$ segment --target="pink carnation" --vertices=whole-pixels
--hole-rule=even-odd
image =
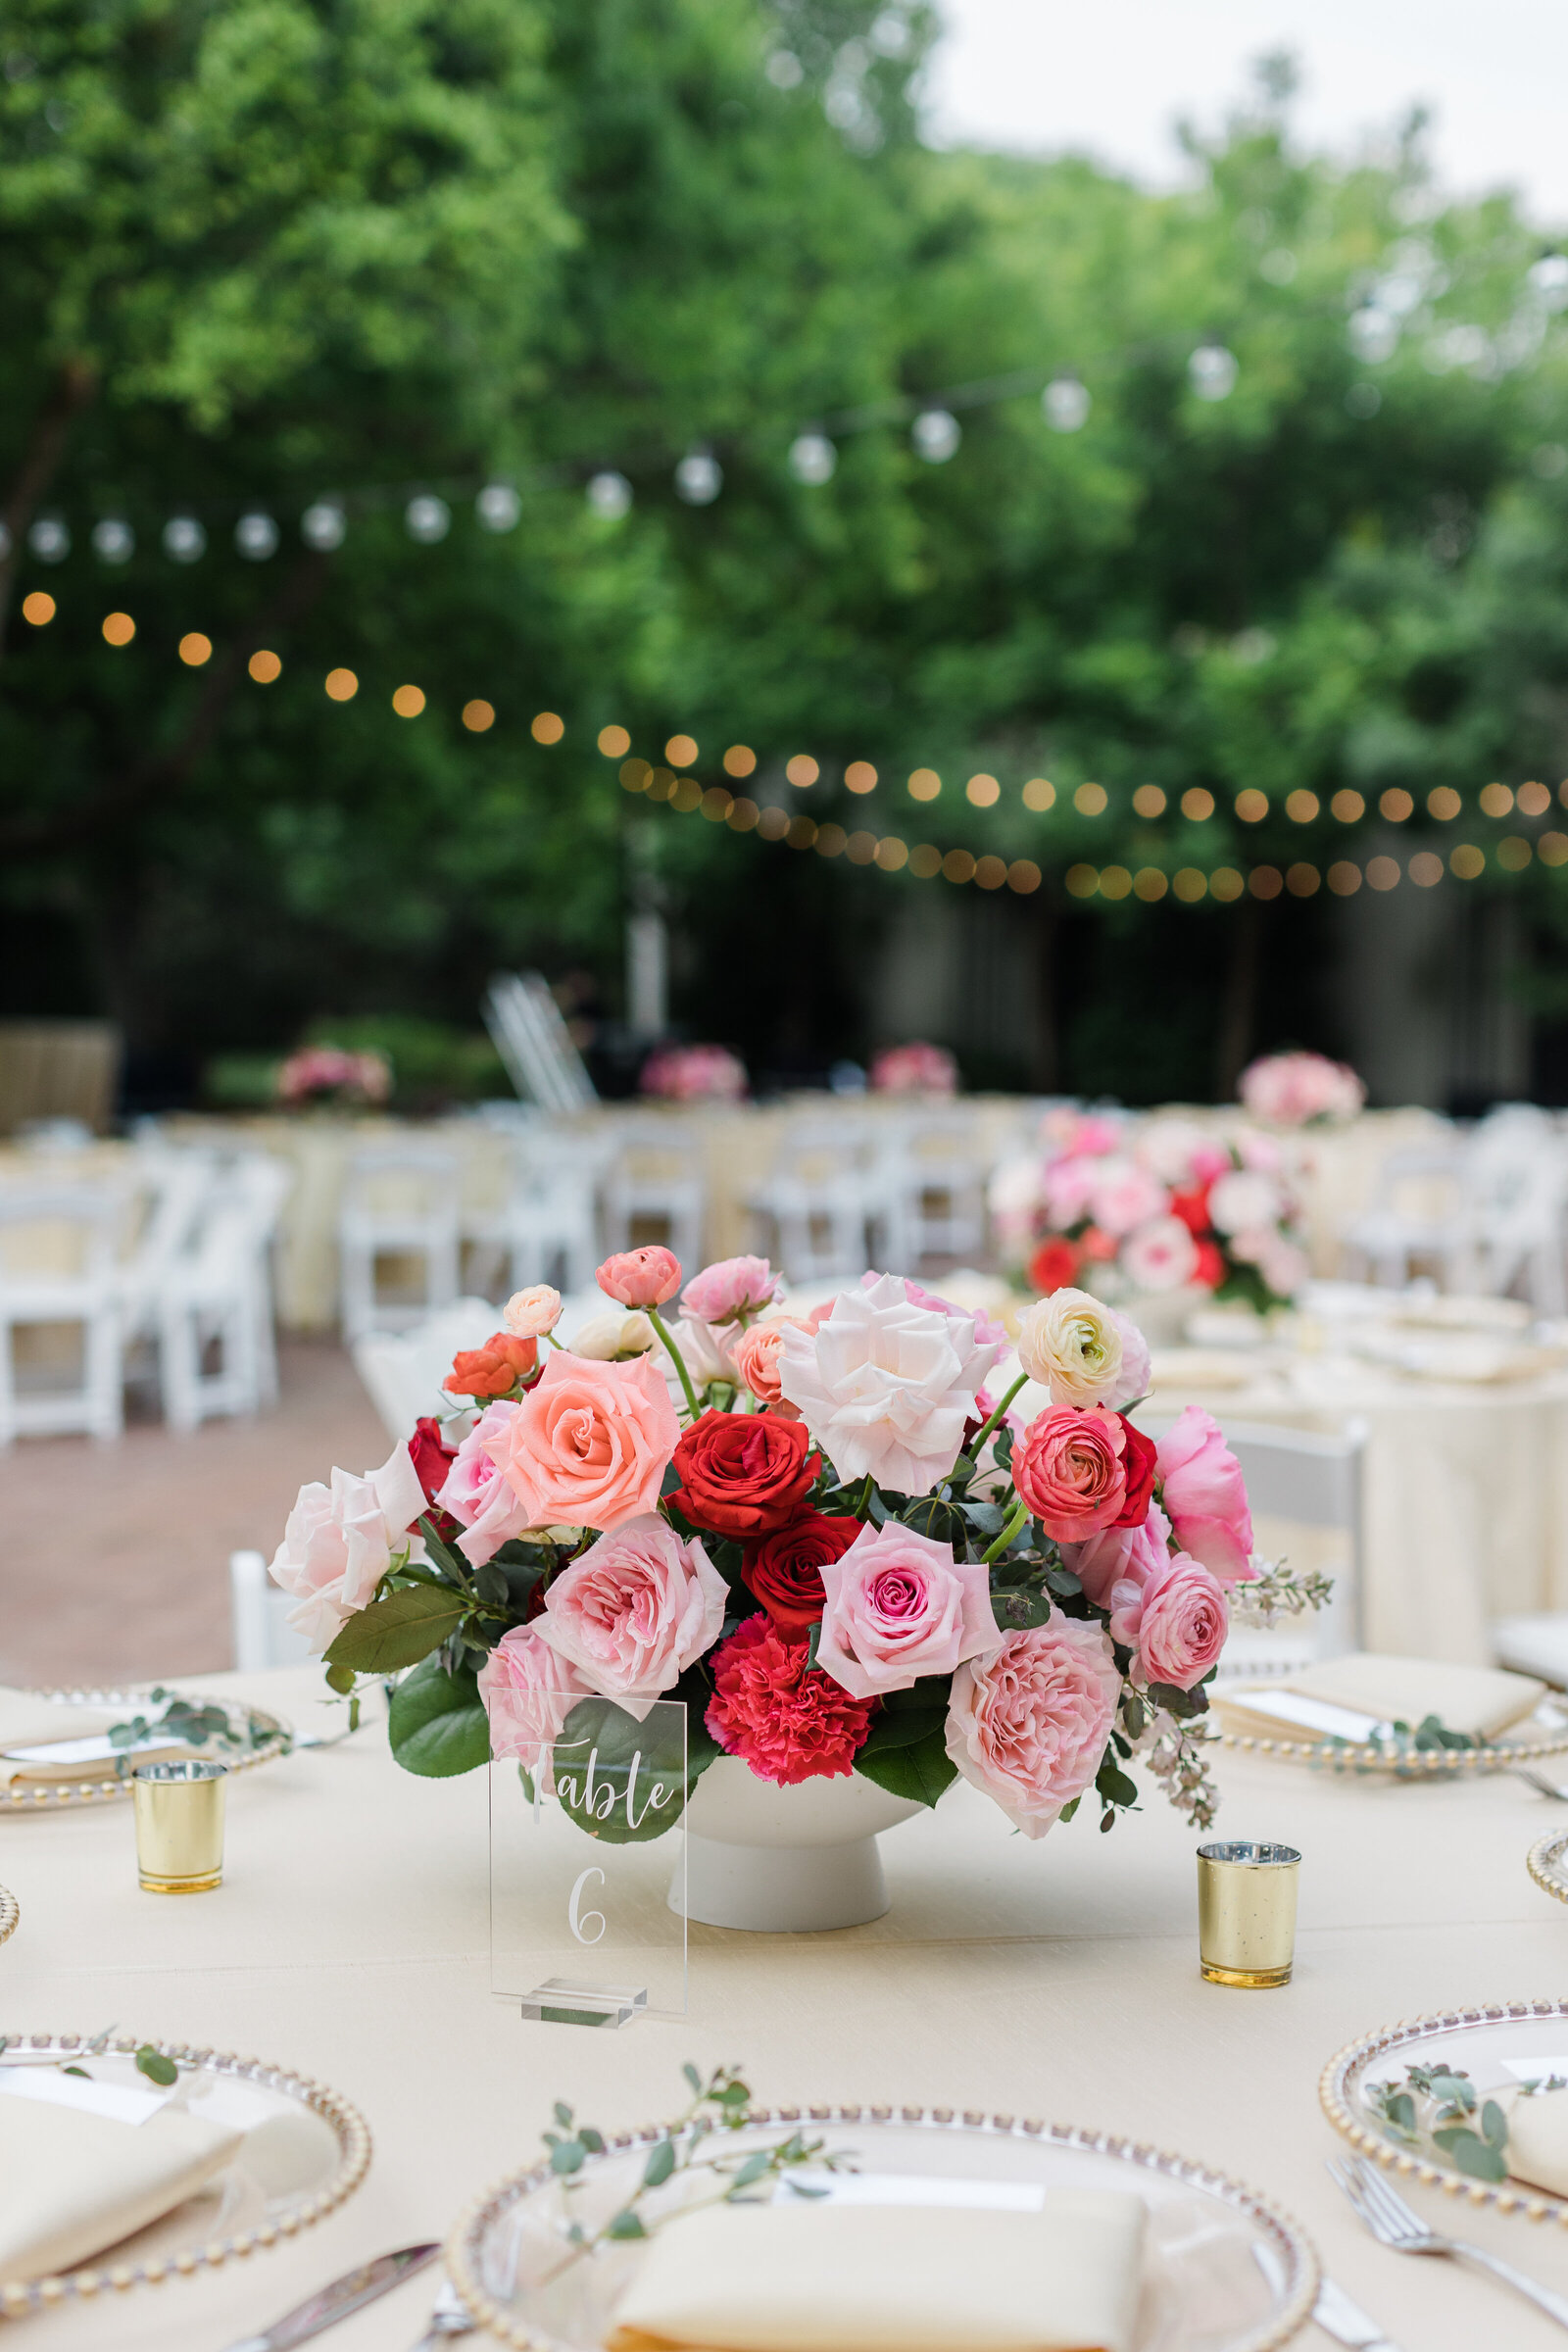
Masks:
[[[511,1421],[517,1408],[512,1401],[502,1400],[489,1405],[460,1446],[435,1502],[462,1524],[458,1546],[474,1566],[483,1565],[509,1540],[519,1536],[530,1523],[525,1505],[506,1476],[497,1455],[504,1452]]]
[[[784,1639],[765,1612],[745,1620],[710,1660],[716,1693],[705,1712],[706,1727],[724,1751],[741,1759],[758,1777],[781,1785],[793,1785],[816,1777],[845,1777],[868,1733],[877,1702],[853,1698],[832,1677],[808,1664],[808,1642]]]
[[[962,1665],[955,1676],[946,1733],[947,1753],[961,1775],[995,1802],[1031,1839],[1044,1836],[1067,1804],[1095,1781],[1111,1728],[1121,1683],[1106,1635],[1098,1625],[1054,1614],[1044,1626],[1010,1635],[996,1657]]]
[[[681,1300],[684,1313],[711,1325],[727,1325],[765,1306],[777,1296],[781,1278],[773,1272],[766,1259],[752,1254],[721,1260],[702,1270],[686,1287]]]
[[[652,1512],[602,1536],[551,1583],[533,1630],[575,1667],[592,1690],[611,1698],[641,1721],[653,1704],[712,1642],[721,1629],[728,1597],[728,1585],[711,1565],[699,1539],[682,1540],[663,1516]]]
[[[1156,1471],[1162,1483],[1161,1499],[1180,1548],[1210,1569],[1223,1584],[1250,1579],[1253,1534],[1245,1484],[1239,1463],[1227,1447],[1218,1424],[1199,1405],[1188,1405],[1156,1443]]]
[[[549,1752],[572,1708],[593,1690],[571,1663],[530,1627],[514,1627],[502,1638],[476,1679],[488,1719],[492,1759],[516,1759],[537,1776],[542,1794],[553,1794],[553,1776]]]
[[[989,1573],[983,1562],[956,1562],[952,1545],[925,1537],[899,1522],[889,1521],[881,1529],[865,1526],[842,1557],[819,1564],[826,1598],[817,1652],[818,1665],[859,1699],[909,1687],[918,1677],[951,1673],[964,1659],[994,1653],[1003,1643],[990,1599]]]

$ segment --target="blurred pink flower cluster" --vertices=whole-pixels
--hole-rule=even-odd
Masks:
[[[641,1092],[662,1100],[685,1102],[708,1100],[736,1101],[744,1099],[749,1089],[746,1067],[732,1052],[718,1045],[693,1045],[657,1049],[644,1064],[639,1082]]]
[[[1350,1067],[1314,1053],[1298,1051],[1258,1057],[1243,1073],[1239,1087],[1240,1100],[1252,1116],[1272,1126],[1289,1128],[1352,1119],[1363,1109],[1366,1094],[1365,1084]]]
[[[354,1052],[329,1044],[302,1047],[280,1064],[273,1084],[277,1100],[286,1105],[297,1106],[323,1100],[347,1103],[381,1104],[389,1099],[392,1081],[391,1065],[385,1056],[373,1051]]]
[[[871,1091],[884,1094],[953,1096],[957,1090],[958,1073],[955,1057],[946,1048],[917,1041],[881,1050],[873,1058],[868,1075]]]

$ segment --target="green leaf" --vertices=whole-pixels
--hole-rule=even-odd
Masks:
[[[150,2081],[163,2087],[169,2087],[178,2081],[178,2072],[175,2064],[149,2044],[144,2043],[136,2051],[134,2061],[136,2069]]]
[[[580,2170],[588,2151],[576,2137],[557,2142],[551,2149],[551,2165],[553,2172],[559,2176],[568,2176]]]
[[[602,2133],[596,2128],[580,2127],[576,2135],[590,2154],[599,2155],[605,2152],[606,2143]]]
[[[1483,2106],[1481,2118],[1482,2135],[1488,2144],[1498,2151],[1505,2149],[1508,2135],[1506,2115],[1496,2102],[1488,2099]]]
[[[448,1672],[438,1658],[426,1658],[398,1688],[391,1700],[388,1735],[395,1758],[404,1769],[424,1777],[450,1777],[478,1768],[489,1760],[489,1728],[474,1675],[466,1671]]]
[[[1467,2177],[1496,2182],[1506,2179],[1506,2166],[1502,2154],[1468,2128],[1457,2127],[1434,2133],[1435,2143],[1450,2155],[1456,2169]]]
[[[657,2188],[669,2179],[674,2169],[675,2149],[672,2140],[665,2139],[659,2142],[650,2153],[644,2170],[643,2184],[646,2188]]]
[[[347,1621],[325,1652],[327,1664],[368,1674],[389,1674],[419,1663],[456,1630],[469,1608],[466,1596],[448,1588],[420,1584],[400,1589],[371,1603]]]
[[[678,1728],[656,1711],[641,1722],[606,1697],[581,1698],[567,1716],[552,1751],[557,1795],[564,1811],[591,1836],[607,1843],[647,1842],[664,1834],[680,1820],[693,1776],[682,1776],[683,1744]]]
[[[328,1689],[341,1695],[347,1695],[353,1692],[356,1679],[355,1670],[346,1665],[327,1664],[325,1679]]]
[[[1111,1755],[1107,1754],[1097,1775],[1095,1785],[1098,1791],[1109,1804],[1126,1807],[1136,1804],[1140,1792],[1138,1784],[1121,1771]]]
[[[772,2168],[773,2159],[770,2151],[762,2150],[755,2153],[745,2160],[733,2180],[731,2192],[749,2186],[766,2175]]]
[[[570,2132],[573,2120],[573,2110],[564,2102],[559,2100],[554,2103],[554,2117],[564,2132]]]
[[[682,2071],[684,2078],[695,2096],[702,2096],[702,2076],[693,2064],[688,2062],[683,2065]]]
[[[606,2229],[604,2234],[607,2239],[614,2241],[640,2239],[645,2238],[649,2234],[636,2212],[629,2207],[616,2214]]]
[[[932,1807],[958,1775],[945,1748],[945,1731],[939,1727],[910,1744],[880,1748],[869,1753],[864,1745],[855,1758],[855,1770],[892,1794]]]
[[[90,2077],[85,2069],[79,2066],[68,2065],[61,2069],[63,2074],[91,2081]]]

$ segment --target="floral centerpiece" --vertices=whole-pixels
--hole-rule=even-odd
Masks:
[[[1366,1086],[1353,1069],[1315,1053],[1298,1051],[1280,1053],[1255,1059],[1242,1074],[1238,1091],[1241,1102],[1251,1116],[1269,1125],[1284,1128],[1325,1125],[1354,1118],[1365,1105]]]
[[[1097,1793],[1105,1825],[1140,1792],[1128,1767],[1144,1761],[1199,1822],[1213,1803],[1192,1732],[1226,1637],[1234,1591],[1258,1575],[1243,1477],[1214,1421],[1190,1405],[1156,1444],[1127,1416],[1150,1383],[1148,1348],[1127,1318],[1079,1291],[1059,1290],[1023,1317],[1016,1373],[995,1394],[1004,1329],[895,1275],[869,1275],[809,1314],[792,1315],[766,1261],[745,1256],[708,1267],[681,1290],[681,1267],[666,1249],[612,1255],[598,1271],[608,1309],[566,1348],[555,1339],[562,1300],[547,1285],[515,1295],[486,1346],[458,1355],[445,1386],[470,1408],[459,1423],[425,1419],[378,1471],[302,1488],[270,1573],[298,1601],[290,1620],[324,1652],[332,1689],[350,1692],[357,1675],[403,1675],[390,1703],[390,1742],[409,1770],[442,1776],[514,1756],[550,1790],[554,1744],[590,1739],[607,1754],[664,1697],[686,1702],[688,1788],[720,1755],[778,1785],[861,1774],[898,1796],[931,1805],[962,1775],[1034,1838]]]
[[[649,1055],[638,1078],[640,1091],[658,1099],[678,1102],[710,1100],[741,1101],[749,1091],[746,1067],[730,1050],[714,1045],[662,1047]]]
[[[330,1044],[305,1046],[287,1057],[278,1067],[274,1081],[275,1098],[287,1107],[303,1107],[316,1103],[368,1106],[383,1104],[391,1095],[392,1069],[385,1055],[373,1051],[355,1052]]]
[[[1000,1242],[1035,1291],[1049,1295],[1081,1282],[1113,1298],[1191,1288],[1264,1309],[1288,1300],[1310,1271],[1299,1238],[1300,1210],[1290,1186],[1280,1148],[1272,1137],[1246,1130],[1230,1141],[1187,1118],[1161,1114],[1139,1127],[1121,1115],[1069,1109],[1049,1112],[1041,1126],[1042,1153],[1002,1163],[992,1178],[990,1203]]]
[[[869,1086],[873,1093],[950,1097],[957,1092],[958,1073],[955,1056],[947,1049],[920,1040],[882,1049],[873,1058],[869,1073]]]

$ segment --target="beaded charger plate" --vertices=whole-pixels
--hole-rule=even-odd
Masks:
[[[1439,2100],[1413,2092],[1414,2130],[1399,2130],[1383,2111],[1386,2094],[1410,2088],[1409,2070],[1441,2076],[1460,2072],[1470,2080],[1477,2105],[1469,2120],[1479,2132],[1481,2106],[1531,2082],[1568,2076],[1568,2000],[1541,2000],[1457,2009],[1431,2014],[1370,2033],[1338,2052],[1320,2077],[1319,2100],[1330,2123],[1360,2152],[1395,2172],[1476,2204],[1568,2228],[1568,2200],[1511,2176],[1494,2182],[1463,2172],[1423,2127],[1423,2108],[1436,2108]]]
[[[273,1714],[230,1698],[193,1695],[154,1686],[127,1690],[63,1690],[24,1694],[29,1716],[24,1733],[0,1745],[0,1817],[70,1810],[129,1797],[134,1765],[165,1758],[199,1757],[223,1763],[231,1773],[253,1769],[288,1753],[293,1743],[292,1727]],[[18,1701],[8,1699],[5,1713],[15,1716]],[[48,1720],[59,1710],[59,1730]]]
[[[1396,1779],[1425,1780],[1474,1777],[1507,1770],[1519,1763],[1568,1751],[1568,1715],[1559,1693],[1544,1698],[1534,1713],[1496,1740],[1465,1748],[1416,1747],[1406,1741],[1369,1741],[1317,1738],[1267,1738],[1216,1728],[1212,1737],[1227,1748],[1271,1759],[1357,1775],[1376,1774]],[[1251,1690],[1274,1687],[1235,1684],[1220,1687],[1219,1703],[1229,1696],[1244,1704]]]
[[[4,1943],[14,1932],[20,1920],[20,1907],[14,1894],[6,1887],[0,1886],[0,1943]]]
[[[1547,1834],[1534,1843],[1528,1852],[1526,1864],[1530,1877],[1539,1887],[1558,1900],[1568,1904],[1568,1830],[1557,1830]]]
[[[262,2061],[168,2042],[149,2045],[177,2069],[179,2081],[168,2089],[168,2098],[243,2133],[224,2165],[196,2193],[147,2227],[61,2276],[0,2280],[0,2314],[15,2316],[78,2297],[182,2278],[286,2241],[338,2208],[361,2183],[371,2160],[369,2129],[354,2107],[324,2084]],[[119,2092],[153,2093],[157,2088],[136,2066],[136,2052],[149,2046],[126,2036],[11,2035],[0,2046],[0,2078],[15,2070],[75,2068]]]
[[[728,2167],[800,2132],[859,2176],[856,2201],[972,2205],[992,2202],[1027,2211],[1051,2188],[1115,2189],[1140,2195],[1148,2208],[1147,2267],[1131,2352],[1271,2352],[1297,2334],[1315,2302],[1319,2274],[1315,2250],[1297,2225],[1269,2200],[1213,2169],[1115,2135],[982,2113],[909,2107],[812,2106],[753,2109],[741,2129],[707,2136],[695,2145],[686,2130],[673,2134],[682,2166],[639,2206],[650,2230],[685,2205],[711,2199],[714,2158]],[[667,2128],[652,2127],[608,2138],[603,2154],[589,2156],[569,2189],[545,2162],[510,2177],[478,2200],[458,2223],[446,2247],[449,2273],[472,2319],[503,2342],[529,2352],[598,2352],[612,2323],[612,2308],[640,2265],[645,2248],[635,2240],[610,2241],[579,2253],[566,2236],[573,2224],[596,2231],[621,2208]]]

